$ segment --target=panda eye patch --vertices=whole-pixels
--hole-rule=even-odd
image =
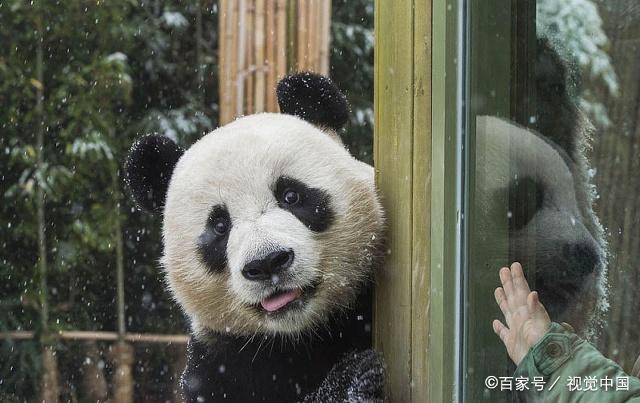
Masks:
[[[511,181],[508,188],[509,202],[509,227],[514,230],[518,230],[524,228],[533,218],[538,211],[543,208],[544,200],[544,190],[542,184],[530,177],[526,176]]]
[[[231,229],[231,220],[228,211],[224,205],[216,205],[211,210],[203,231],[197,240],[197,248],[200,256],[210,271],[217,272],[223,271],[226,265],[227,258],[226,251],[228,236]]]
[[[273,190],[274,195],[278,203],[279,207],[292,213],[295,217],[312,231],[317,232],[325,231],[332,224],[334,217],[334,213],[331,207],[330,195],[325,191],[321,189],[311,187],[300,181],[295,179],[283,176],[278,179]]]

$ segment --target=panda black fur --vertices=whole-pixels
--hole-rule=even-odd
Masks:
[[[189,317],[193,333],[188,349],[188,360],[182,382],[186,401],[305,401],[381,400],[384,372],[380,357],[371,348],[371,295],[369,287],[373,269],[379,259],[383,230],[383,212],[374,187],[373,169],[350,155],[336,134],[348,119],[348,106],[344,96],[329,79],[310,73],[300,73],[281,80],[277,92],[282,114],[265,113],[243,117],[208,134],[185,151],[164,137],[146,136],[133,145],[124,171],[133,196],[140,207],[162,212],[164,248],[162,263],[170,291]]]

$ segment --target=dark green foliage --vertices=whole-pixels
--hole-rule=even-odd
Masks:
[[[330,61],[331,71],[331,77],[338,87],[346,94],[351,106],[351,121],[345,132],[345,142],[352,153],[360,159],[368,163],[373,164],[373,74],[374,40],[373,32],[374,12],[374,0],[340,0],[332,2],[333,10],[331,30],[331,57]]]

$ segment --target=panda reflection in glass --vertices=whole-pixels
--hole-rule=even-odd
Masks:
[[[237,401],[374,401],[383,400],[384,367],[380,356],[371,349],[371,278],[381,258],[384,215],[374,185],[373,168],[350,155],[337,135],[349,119],[347,99],[328,78],[310,73],[300,73],[284,78],[276,87],[281,113],[263,113],[242,117],[209,133],[185,151],[165,136],[145,136],[133,145],[125,165],[127,183],[139,208],[163,215],[164,252],[162,262],[170,291],[190,319],[192,332],[182,384],[186,402]]]

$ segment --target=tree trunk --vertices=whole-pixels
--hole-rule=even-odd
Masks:
[[[48,332],[49,310],[47,294],[47,270],[46,237],[45,194],[41,181],[45,179],[43,171],[44,167],[44,126],[45,122],[44,109],[44,81],[43,40],[42,21],[40,17],[36,21],[37,26],[36,65],[37,96],[35,110],[36,120],[36,145],[37,155],[36,170],[38,174],[36,184],[36,197],[38,244],[38,265],[40,314],[42,331],[42,367],[40,391],[42,403],[57,403],[59,394],[58,383],[57,361],[54,349],[48,343]]]
[[[124,251],[121,216],[120,212],[121,192],[119,184],[118,167],[116,163],[112,163],[112,190],[114,206],[114,237],[116,249],[116,271],[117,293],[117,328],[120,339],[122,341],[126,332],[125,317],[124,263]]]
[[[123,340],[126,332],[125,315],[124,269],[124,251],[120,207],[121,193],[119,184],[118,167],[115,163],[112,166],[112,192],[114,200],[114,211],[115,217],[114,234],[116,249],[117,312],[118,328],[118,332],[119,340],[113,350],[113,355],[116,365],[116,372],[114,378],[114,401],[117,403],[133,403],[133,374],[132,367],[134,360],[134,348]]]

